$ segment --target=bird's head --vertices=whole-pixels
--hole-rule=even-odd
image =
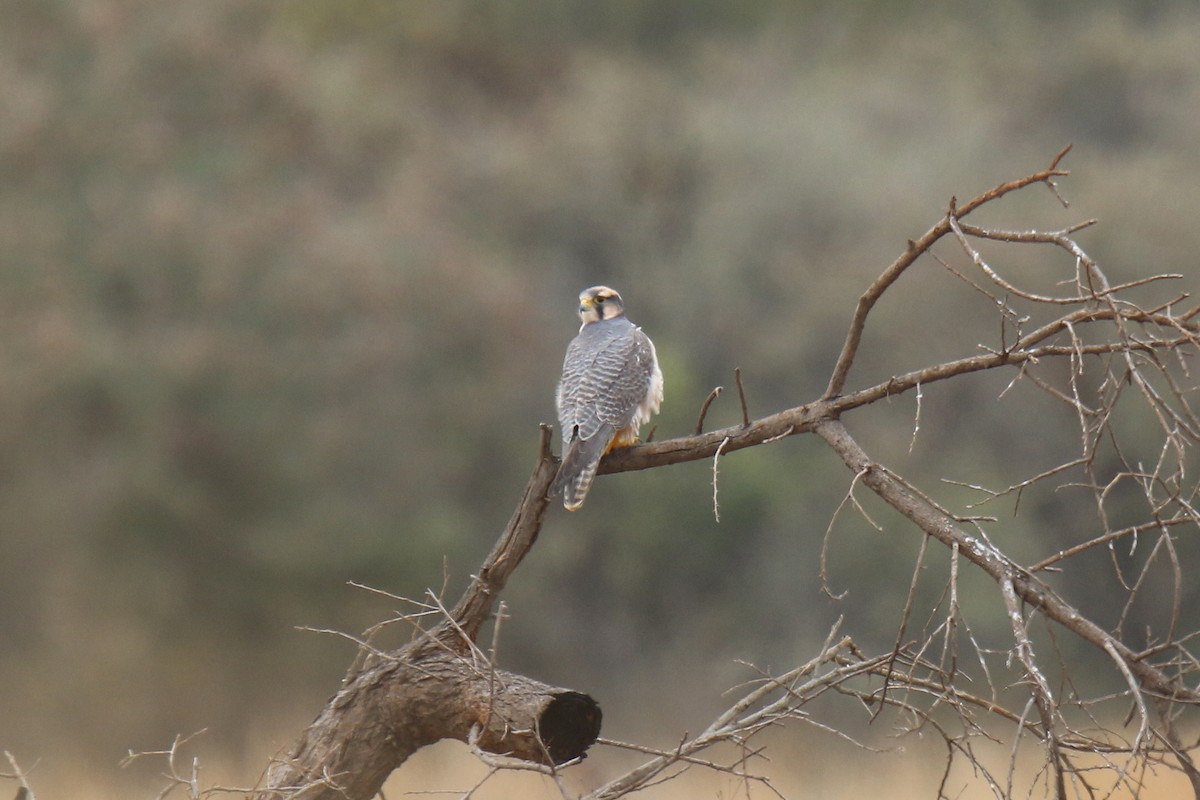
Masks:
[[[597,286],[586,289],[579,294],[579,314],[584,325],[602,320],[611,319],[621,316],[624,312],[623,302],[619,293],[613,289],[605,286]]]

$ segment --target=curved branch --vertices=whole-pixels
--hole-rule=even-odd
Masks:
[[[261,800],[294,797],[316,800],[371,797],[391,771],[418,747],[449,736],[540,764],[554,765],[583,754],[599,735],[600,709],[590,697],[496,670],[474,643],[511,576],[536,541],[551,501],[547,496],[560,462],[550,452],[551,429],[543,424],[537,461],[510,521],[460,599],[440,622],[407,646],[389,654],[364,646],[361,662],[352,667],[341,688],[283,759],[272,766]],[[1018,598],[1115,659],[1137,699],[1139,691],[1171,701],[1200,704],[1200,694],[1149,660],[1154,649],[1137,653],[1083,615],[1038,578],[985,541],[968,534],[954,517],[868,456],[839,421],[843,413],[948,378],[1002,367],[1034,365],[1039,359],[1120,354],[1132,365],[1133,356],[1157,363],[1156,352],[1200,343],[1200,325],[1192,320],[1199,310],[1173,316],[1166,305],[1148,312],[1116,301],[1113,293],[1141,282],[1111,288],[1095,268],[1101,287],[1076,299],[1084,306],[993,350],[896,376],[875,385],[845,394],[846,381],[860,346],[868,315],[879,298],[916,260],[947,234],[989,236],[985,230],[958,224],[958,220],[984,204],[1032,184],[1044,183],[1057,195],[1054,178],[1068,173],[1057,168],[1064,150],[1046,170],[998,186],[958,208],[952,198],[947,215],[920,237],[868,287],[859,299],[830,381],[820,399],[751,421],[739,372],[735,372],[744,416],[741,424],[703,434],[704,405],[695,435],[618,449],[601,460],[599,473],[632,471],[703,459],[805,433],[817,432],[862,482],[924,532],[983,570],[1001,587],[1011,614]],[[615,797],[656,774],[667,762],[652,762],[592,794]],[[1112,340],[1085,344],[1076,335],[1077,327],[1107,321],[1117,328]],[[1048,241],[1080,256],[1069,236],[1073,229],[1048,235],[999,234],[1023,241]],[[767,706],[763,716],[738,717],[750,734],[773,720],[782,707]],[[1043,691],[1043,732],[1054,746],[1071,744],[1053,735],[1049,692]],[[1137,339],[1126,331],[1129,323],[1155,328],[1150,338]],[[691,744],[721,739],[712,728]],[[1162,403],[1151,386],[1142,387],[1148,399]],[[1027,649],[1026,670],[1037,672]],[[1095,263],[1088,260],[1089,285]]]
[[[1200,326],[1165,315],[1133,312],[1119,314],[1122,318],[1141,323],[1162,324],[1182,331],[1177,338],[1139,342],[1107,342],[1088,345],[1034,345],[1068,329],[1073,324],[1114,319],[1117,315],[1111,308],[1081,310],[1054,321],[1025,336],[1009,351],[988,353],[947,362],[900,375],[865,389],[795,407],[752,421],[748,426],[740,424],[696,435],[656,441],[614,450],[602,460],[597,473],[606,474],[640,470],[710,458],[720,449],[722,454],[775,441],[797,434],[811,432],[818,421],[923,386],[965,374],[1036,361],[1043,358],[1106,354],[1129,351],[1168,350],[1194,341]]]
[[[391,772],[419,748],[448,737],[473,742],[483,749],[542,764],[557,764],[582,756],[599,735],[600,710],[595,701],[583,693],[551,687],[526,677],[493,669],[473,645],[508,579],[537,539],[548,503],[547,494],[558,464],[549,451],[550,430],[542,425],[538,460],[513,517],[459,601],[442,622],[407,646],[389,654],[372,650],[353,667],[339,690],[282,759],[272,765],[258,800],[341,800],[373,797]]]
[[[982,205],[1032,184],[1045,183],[1053,190],[1053,178],[1068,175],[1069,171],[1057,169],[1057,165],[1068,150],[1063,150],[1054,160],[1049,168],[1021,179],[1004,183],[978,196],[956,210],[956,201],[952,198],[950,212],[918,239],[910,242],[906,251],[879,276],[859,299],[846,338],[823,397],[827,399],[835,397],[841,393],[859,347],[869,313],[882,294],[923,254],[939,240],[952,231],[951,218],[962,218]]]
[[[485,670],[426,638],[386,659],[375,659],[346,683],[283,758],[273,763],[266,777],[266,789],[255,795],[256,800],[342,800],[374,797],[392,771],[418,749],[447,737],[473,742],[485,750],[552,766],[581,756],[599,735],[600,708],[588,695],[553,687],[513,673]]]
[[[540,531],[549,502],[547,495],[556,474],[559,462],[550,452],[551,429],[543,424],[540,429],[539,458],[515,511],[501,536],[449,616],[433,634],[447,644],[458,639],[456,628],[462,630],[473,643],[484,622],[488,619],[499,596],[512,573],[531,549]]]
[[[855,473],[863,473],[861,480],[887,503],[915,524],[925,533],[949,547],[957,547],[958,551],[1000,585],[1008,580],[1023,601],[1035,607],[1045,616],[1073,632],[1108,655],[1117,654],[1147,690],[1162,698],[1200,704],[1200,693],[1189,688],[1146,661],[1142,660],[1124,644],[1069,604],[1048,586],[992,546],[966,533],[954,519],[923,498],[912,493],[884,467],[874,462],[850,435],[842,423],[835,419],[824,419],[815,426],[815,431],[841,457],[848,468]]]

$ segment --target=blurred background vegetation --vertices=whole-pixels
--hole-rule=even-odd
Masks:
[[[1177,271],[1194,291],[1200,239],[1200,11],[1193,2],[836,3],[708,0],[292,3],[7,0],[0,44],[0,747],[15,752],[47,791],[73,773],[100,787],[125,751],[162,748],[177,734],[208,728],[202,749],[247,781],[318,709],[353,656],[352,645],[296,626],[362,631],[394,606],[346,584],[354,580],[406,596],[445,586],[453,597],[502,529],[534,462],[538,422],[553,420],[553,392],[580,288],[603,282],[622,290],[630,316],[654,336],[668,381],[658,438],[689,432],[705,394],[742,367],[754,416],[809,401],[823,390],[855,300],[868,281],[941,214],[948,202],[1042,167],[1069,142],[1068,211],[1043,191],[1006,205],[1012,224],[1054,226],[1100,216],[1082,241],[1115,279]],[[802,437],[722,461],[720,523],[713,521],[709,463],[602,478],[580,514],[555,513],[510,589],[501,652],[505,667],[594,694],[605,708],[606,735],[676,737],[722,703],[716,691],[744,677],[734,658],[781,667],[808,656],[839,615],[868,646],[891,643],[918,538],[885,513],[886,534],[845,517],[831,542],[831,581],[850,594],[837,604],[821,594],[816,563],[822,536],[849,477],[819,443]],[[1008,377],[997,374],[926,392],[919,443],[910,455],[911,397],[852,420],[870,451],[907,474],[1005,486],[1052,465],[1078,444],[1074,422],[1033,396],[996,400]],[[905,279],[883,305],[852,385],[971,351],[997,333],[971,293],[931,263]],[[1069,503],[1046,500],[1004,524],[1002,546],[1030,559],[1082,538]],[[1111,623],[1118,602],[1085,580],[1064,591]],[[733,393],[709,412],[710,427],[741,418]],[[996,598],[970,600],[983,636]]]

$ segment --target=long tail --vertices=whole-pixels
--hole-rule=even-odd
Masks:
[[[588,439],[575,438],[569,444],[563,457],[562,463],[551,490],[552,494],[562,492],[564,508],[572,511],[577,510],[582,506],[596,474],[599,462],[613,437],[614,432],[611,426],[605,425],[592,437]]]

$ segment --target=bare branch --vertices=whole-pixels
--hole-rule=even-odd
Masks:
[[[1200,703],[1200,694],[1150,664],[1137,660],[1135,653],[1062,599],[1048,586],[1034,577],[995,548],[963,531],[949,516],[904,489],[898,481],[872,461],[838,420],[824,420],[816,426],[816,433],[830,445],[856,474],[862,473],[862,482],[922,530],[948,547],[957,546],[960,553],[996,581],[1011,580],[1016,593],[1025,602],[1031,604],[1048,618],[1064,626],[1106,653],[1111,648],[1122,658],[1146,689],[1160,696],[1191,703]]]
[[[712,458],[713,515],[718,519],[718,464],[728,453],[814,432],[841,458],[853,477],[826,530],[819,560],[819,581],[832,599],[828,560],[834,525],[850,505],[882,533],[855,495],[861,484],[906,518],[922,535],[894,641],[887,653],[869,658],[835,628],[817,657],[776,677],[764,672],[697,737],[683,736],[673,748],[600,742],[651,756],[646,762],[586,795],[589,800],[615,799],[670,779],[688,768],[708,769],[778,793],[755,765],[763,749],[747,743],[762,730],[797,720],[854,740],[806,713],[806,703],[831,691],[852,699],[875,720],[886,708],[898,733],[934,731],[946,743],[947,761],[940,792],[946,796],[953,765],[962,761],[1000,798],[1014,794],[1019,750],[1035,740],[1046,756],[1034,779],[1057,797],[1097,795],[1091,771],[1099,770],[1136,795],[1146,771],[1169,763],[1188,774],[1200,795],[1200,776],[1173,720],[1185,706],[1200,705],[1200,693],[1191,685],[1200,665],[1192,650],[1200,632],[1183,631],[1184,572],[1173,534],[1200,524],[1189,449],[1200,443],[1200,416],[1191,408],[1190,363],[1200,346],[1199,308],[1173,313],[1186,294],[1147,310],[1126,299],[1129,291],[1179,276],[1157,275],[1114,285],[1072,237],[1093,219],[1058,230],[996,230],[962,222],[968,214],[1025,187],[1043,183],[1065,205],[1055,181],[1066,148],[1042,171],[998,186],[961,205],[952,197],[946,214],[879,275],[859,297],[835,366],[820,399],[751,420],[740,369],[734,371],[742,413],[741,424],[704,433],[704,419],[722,388],[713,389],[701,406],[693,435],[621,448],[603,457],[599,474],[638,470]],[[558,462],[549,452],[550,429],[543,425],[537,463],[509,523],[459,601],[447,610],[437,594],[395,620],[413,625],[416,637],[402,650],[388,653],[372,646],[373,629],[359,639],[360,656],[339,692],[297,744],[272,769],[269,797],[366,799],[392,768],[436,731],[468,740],[492,770],[532,769],[553,779],[566,799],[559,770],[587,749],[548,734],[539,703],[516,703],[513,692],[539,698],[573,696],[593,703],[582,716],[598,736],[599,708],[585,695],[546,687],[494,667],[503,608],[493,617],[498,597],[539,534]],[[1015,495],[1014,515],[1024,493],[1050,484],[1083,489],[1096,514],[1096,527],[1026,569],[995,545],[989,535],[997,520],[956,514],[896,472],[873,460],[842,423],[844,416],[906,391],[917,395],[910,453],[922,427],[922,394],[941,382],[999,368],[1013,371],[1008,387],[1030,385],[1067,409],[1078,426],[1078,451],[999,491],[952,478],[992,499]],[[997,315],[996,339],[966,354],[851,391],[847,385],[872,308],[905,271],[927,253],[992,304]],[[1038,576],[1100,547],[1105,547],[1125,608],[1113,629],[1102,627]],[[980,241],[1041,248],[1070,263],[1053,294],[1010,279],[999,259],[987,261],[977,247]],[[989,650],[987,629],[973,630],[959,598],[965,572],[985,576],[997,586],[1012,643]],[[1056,640],[1066,630],[1112,662],[1124,689],[1090,698],[1073,680],[1067,649]],[[1128,397],[1156,429],[1154,449],[1125,451],[1118,436],[1117,402]],[[1156,583],[1170,585],[1166,623],[1129,644],[1135,604]],[[1131,739],[1105,723],[1113,703],[1130,704],[1138,725]],[[433,687],[431,705],[405,707],[393,687],[417,683]],[[990,771],[978,749],[1010,746],[1008,776]],[[960,270],[930,251],[948,236],[971,261]],[[351,735],[379,757],[329,758]],[[1145,519],[1129,523],[1115,505],[1132,492]],[[1043,619],[1052,646],[1034,648],[1028,622]],[[946,569],[925,612],[923,575]],[[1114,546],[1147,535],[1154,543],[1120,556]],[[490,653],[476,645],[484,623],[496,619]],[[731,760],[704,752],[722,743],[736,750]],[[948,550],[946,566],[928,554],[940,544]],[[447,717],[428,729],[430,708]],[[339,710],[359,713],[348,730]],[[1160,709],[1158,724],[1150,717],[1150,701]]]
[[[1047,756],[1054,776],[1055,796],[1059,800],[1065,800],[1066,793],[1059,739],[1056,733],[1055,710],[1056,705],[1051,690],[1037,663],[1025,626],[1024,620],[1012,578],[1007,575],[1000,580],[1000,586],[1015,640],[1015,653],[1023,667],[1031,687],[1032,701],[1037,710],[1041,723],[1041,735],[1047,746]]]
[[[735,379],[739,394],[739,398],[742,412],[743,427],[748,427],[750,424],[750,418],[748,410],[745,391],[742,378],[740,367],[734,370]]]
[[[859,346],[869,313],[879,298],[920,256],[926,252],[940,239],[951,232],[949,214],[915,241],[910,241],[908,249],[875,280],[859,300],[846,339],[823,398],[829,399],[841,394]],[[1026,186],[1037,183],[1045,183],[1053,188],[1052,178],[1070,174],[1055,167],[1066,151],[1064,150],[1055,160],[1050,168],[1018,180],[1004,183],[980,195],[959,208],[955,216],[959,218],[966,216],[985,203],[991,202]]]
[[[723,388],[717,385],[710,393],[702,403],[694,430],[694,434],[698,436],[703,432],[704,424],[707,413],[713,401],[722,394]]]

